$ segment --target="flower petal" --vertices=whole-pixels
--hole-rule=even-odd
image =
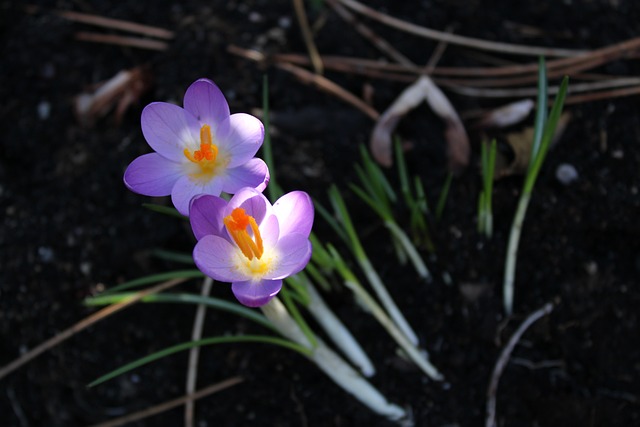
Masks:
[[[245,214],[253,216],[259,226],[267,215],[273,215],[272,207],[267,198],[259,191],[251,187],[243,187],[230,200],[225,215],[230,214],[233,209],[240,207],[245,210]]]
[[[139,194],[155,197],[166,196],[171,194],[171,190],[176,182],[182,174],[182,169],[179,163],[174,162],[156,153],[149,153],[136,158],[127,168],[124,175],[124,182],[127,188]]]
[[[309,236],[313,225],[314,217],[314,208],[312,200],[307,193],[300,191],[294,191],[284,195],[277,200],[273,206],[280,225],[280,236],[284,236],[292,232],[299,233]]]
[[[297,273],[304,269],[310,259],[312,251],[311,243],[306,235],[297,233],[290,233],[279,240],[274,251],[277,253],[277,264],[274,269],[269,272],[269,279],[281,279]]]
[[[223,221],[225,209],[227,206],[227,201],[219,197],[208,195],[202,195],[194,197],[191,201],[189,212],[189,218],[193,232],[197,240],[207,235],[214,235],[222,237],[226,235]]]
[[[171,160],[180,161],[185,161],[184,148],[188,147],[199,146],[199,138],[200,126],[195,117],[180,107],[172,104],[161,102],[155,102],[146,106],[143,111],[141,117],[141,123],[143,134],[148,144],[159,154]]]
[[[193,258],[196,265],[204,274],[216,280],[227,282],[247,281],[251,278],[244,274],[236,267],[237,255],[238,250],[233,244],[221,237],[212,235],[207,235],[198,241],[194,247]]]
[[[269,302],[282,288],[282,280],[262,280],[255,282],[251,281],[237,282],[232,283],[232,291],[240,303],[249,307],[259,307]]]
[[[228,152],[231,159],[228,167],[233,168],[240,166],[253,158],[263,143],[264,137],[264,127],[261,121],[255,117],[244,113],[237,113],[230,116],[229,121],[229,126],[227,132],[221,130],[218,134],[220,148]]]
[[[184,97],[184,108],[203,124],[208,124],[216,133],[220,124],[228,119],[230,114],[228,103],[220,89],[209,79],[200,79],[189,86]]]
[[[214,178],[208,181],[199,181],[191,179],[189,176],[184,175],[176,182],[171,191],[171,198],[174,205],[179,212],[184,215],[189,215],[189,210],[190,202],[193,197],[202,194],[206,194],[216,196],[220,196],[222,189],[222,183],[220,179]]]
[[[232,169],[228,169],[223,179],[223,191],[231,194],[235,193],[244,187],[251,187],[256,189],[260,192],[264,191],[269,181],[270,177],[268,168],[265,162],[258,158],[253,158],[242,165]]]

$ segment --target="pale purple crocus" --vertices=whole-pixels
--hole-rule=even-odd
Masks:
[[[190,201],[195,195],[206,194],[218,196],[223,192],[232,194],[245,187],[253,187],[263,192],[270,178],[267,165],[260,159],[254,157],[264,140],[264,127],[258,118],[242,113],[230,114],[228,103],[219,88],[209,79],[199,79],[187,89],[184,98],[184,108],[169,103],[154,102],[144,108],[141,119],[142,131],[148,144],[155,152],[140,156],[129,165],[124,176],[125,185],[134,192],[149,196],[170,196],[177,210],[184,215],[188,215]]]
[[[314,209],[311,199],[305,192],[295,191],[284,195],[272,205],[262,193],[252,188],[245,188],[238,191],[228,202],[219,197],[206,195],[197,196],[192,200],[190,210],[190,221],[195,236],[198,241],[193,252],[193,258],[198,268],[206,275],[219,281],[232,283],[232,291],[241,304],[251,307],[258,307],[266,304],[281,290],[283,279],[301,271],[308,263],[312,250],[309,239],[314,217]]]

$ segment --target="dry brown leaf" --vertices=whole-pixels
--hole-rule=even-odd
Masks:
[[[74,104],[76,116],[80,123],[90,126],[98,119],[104,116],[115,107],[116,122],[119,123],[127,109],[133,104],[137,102],[142,95],[151,87],[152,78],[150,72],[146,67],[137,67],[130,70],[123,70],[107,81],[98,84],[92,92],[85,92],[76,96]]]
[[[527,127],[524,130],[507,134],[505,140],[511,148],[513,153],[513,159],[510,164],[505,155],[498,151],[496,156],[495,173],[495,178],[498,179],[506,176],[515,175],[521,175],[525,174],[528,168],[531,157],[531,150],[533,142],[534,132],[534,127]],[[554,137],[551,143],[551,148],[558,141],[570,119],[570,113],[566,112],[561,115],[557,125]]]
[[[468,165],[470,151],[468,137],[461,120],[453,107],[442,91],[437,87],[429,77],[421,76],[415,83],[405,89],[393,103],[380,117],[376,123],[370,139],[370,145],[373,156],[381,164],[388,167],[393,164],[392,155],[392,135],[399,121],[410,111],[425,101],[435,113],[445,121],[446,125],[445,136],[447,143],[447,151],[449,166],[449,170],[457,174]]]

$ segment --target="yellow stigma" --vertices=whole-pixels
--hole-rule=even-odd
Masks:
[[[256,222],[254,218],[246,213],[243,208],[235,208],[230,215],[224,217],[223,221],[227,230],[245,257],[249,260],[256,258],[259,260],[262,256],[264,251],[261,235]],[[260,270],[266,268],[263,266],[253,266],[252,270],[256,269]],[[253,232],[253,238],[249,235],[248,228]]]
[[[216,162],[218,155],[218,147],[213,142],[213,138],[211,129],[209,125],[205,124],[200,128],[200,149],[192,152],[187,148],[184,149],[184,154],[187,159],[200,166],[201,174],[196,175],[206,175],[213,174],[215,171]]]

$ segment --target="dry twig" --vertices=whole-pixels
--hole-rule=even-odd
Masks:
[[[495,42],[457,35],[445,32],[433,30],[410,23],[390,16],[377,11],[355,0],[337,0],[345,6],[357,12],[370,18],[397,29],[422,37],[440,41],[444,41],[451,44],[464,46],[476,49],[501,52],[517,55],[557,57],[574,56],[584,53],[583,51],[551,48]]]
[[[67,329],[46,341],[42,343],[2,368],[0,371],[0,380],[4,377],[44,352],[52,348],[71,337],[77,333],[115,313],[136,303],[145,297],[152,294],[158,293],[184,282],[186,278],[177,278],[162,283],[158,285],[139,292],[133,295],[125,301],[111,305],[89,316]]]
[[[116,35],[114,34],[106,34],[90,32],[79,32],[75,34],[77,40],[122,46],[129,47],[133,47],[151,50],[163,51],[167,49],[168,45],[166,42],[142,38]]]
[[[499,379],[502,373],[506,367],[510,356],[513,350],[523,334],[531,325],[544,316],[550,314],[553,309],[553,303],[547,303],[541,308],[530,314],[523,322],[509,340],[507,344],[502,351],[495,365],[488,388],[487,393],[486,418],[485,427],[495,427],[496,409],[496,397]]]
[[[193,393],[137,412],[103,423],[97,424],[90,427],[115,427],[143,419],[161,413],[179,406],[187,402],[194,401],[207,396],[211,394],[226,389],[245,380],[240,377],[233,377],[224,381],[212,385]]]
[[[312,84],[318,88],[339,98],[355,107],[374,120],[376,120],[380,115],[377,111],[362,100],[327,78],[310,72],[307,70],[289,63],[284,63],[280,62],[275,64],[276,67],[294,74],[301,82],[308,84]],[[228,51],[233,54],[259,62],[264,62],[266,58],[264,54],[255,50],[251,50],[243,49],[233,45],[229,45]]]
[[[189,355],[189,359],[186,386],[186,394],[189,395],[195,392],[196,385],[200,348],[199,346],[191,348]],[[206,310],[206,306],[200,303],[197,307],[192,333],[191,341],[197,341],[201,339]],[[185,427],[192,427],[194,422],[194,399],[188,399],[185,404]],[[201,291],[201,296],[205,297],[209,296],[213,282],[213,278],[206,277],[203,283]]]
[[[323,74],[323,66],[321,58],[313,39],[313,35],[309,25],[303,2],[302,0],[292,0],[295,12],[310,59],[317,74]]]
[[[95,15],[69,11],[61,11],[56,14],[66,19],[73,21],[97,26],[105,28],[124,31],[169,40],[174,37],[174,33],[171,31],[157,27],[139,24],[134,22],[119,20]]]

